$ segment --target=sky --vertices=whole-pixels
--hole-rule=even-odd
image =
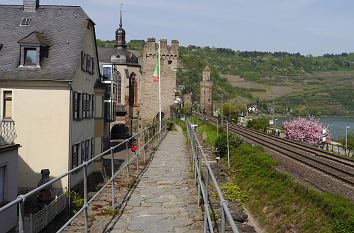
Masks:
[[[318,56],[328,53],[354,52],[354,0],[216,0],[212,1],[208,0],[124,0],[123,5],[123,27],[126,31],[127,41],[134,39],[146,39],[153,36],[158,39],[179,40],[181,45],[185,46],[190,45],[205,46],[221,48],[229,48],[242,51],[281,51],[293,53],[300,52],[301,54]],[[50,4],[73,5],[80,5],[96,24],[96,35],[98,39],[107,40],[113,40],[115,31],[119,24],[120,0],[40,0],[40,4],[46,5]],[[0,4],[22,4],[23,0],[0,0]]]

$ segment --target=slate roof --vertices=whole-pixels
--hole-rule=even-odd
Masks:
[[[140,66],[138,62],[138,57],[134,54],[124,48],[115,48],[99,47],[97,48],[98,52],[98,57],[100,62],[104,62],[118,64],[136,66]],[[114,61],[111,60],[112,56],[115,58]]]
[[[85,37],[88,23],[91,19],[86,14],[80,6],[66,6],[40,5],[35,12],[23,12],[23,5],[0,5],[0,44],[4,44],[0,50],[0,80],[48,80],[65,81],[72,80],[74,73],[80,65],[81,47],[82,40]],[[23,68],[19,67],[20,61],[20,44],[17,42],[35,42],[37,41],[48,45],[48,58],[41,62],[41,68]],[[19,26],[23,17],[31,17],[30,26]]]
[[[45,47],[50,46],[50,41],[42,34],[38,32],[32,32],[32,33],[19,41],[18,40],[18,44],[23,45],[27,44],[30,45],[38,45],[43,46]]]

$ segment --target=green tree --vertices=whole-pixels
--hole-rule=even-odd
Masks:
[[[350,154],[353,150],[354,152],[354,132],[347,134],[347,154]],[[344,137],[340,139],[340,143],[342,144],[343,149],[345,149],[345,141],[346,143],[345,137]]]
[[[265,132],[270,126],[269,121],[267,118],[261,118],[257,119],[254,119],[250,120],[247,122],[247,126],[245,127],[254,129],[258,130],[261,130]]]

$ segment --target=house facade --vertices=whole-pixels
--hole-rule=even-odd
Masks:
[[[95,35],[95,24],[80,7],[68,6],[40,5],[38,0],[24,0],[22,5],[0,5],[0,45],[0,99],[2,104],[0,109],[1,119],[12,120],[16,123],[17,138],[14,142],[22,145],[19,149],[18,168],[19,168],[18,179],[19,191],[35,188],[41,178],[41,169],[50,169],[51,178],[58,176],[75,167],[102,151],[103,131],[103,96],[101,86],[96,84],[100,83]],[[67,189],[76,185],[83,179],[80,171],[70,177],[54,184],[54,188]],[[87,169],[90,174],[93,170],[93,165]]]
[[[0,120],[0,207],[5,205],[12,200],[16,199],[17,195],[17,188],[18,156],[18,151],[19,145],[14,143],[14,139],[16,138],[16,134],[15,125],[13,121],[9,120]],[[12,206],[4,211],[0,212],[0,233],[7,232],[16,226],[17,215],[17,211],[16,206]]]

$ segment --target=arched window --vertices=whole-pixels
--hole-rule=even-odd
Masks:
[[[122,95],[121,97],[122,91],[121,84],[122,80],[121,79],[121,75],[119,71],[117,71],[117,90],[118,88],[117,93],[117,101],[118,103],[122,103]]]
[[[136,83],[135,77],[136,77],[135,73],[131,73],[129,80],[129,105],[134,105],[135,101],[135,81]]]

